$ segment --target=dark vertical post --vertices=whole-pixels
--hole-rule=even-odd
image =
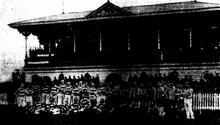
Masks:
[[[158,50],[160,53],[160,60],[163,60],[163,54],[161,50],[161,32],[162,31],[158,30],[158,36],[157,34],[158,38],[157,40],[158,42]]]
[[[189,29],[189,42],[190,46],[189,44],[190,48],[192,48],[192,29]]]
[[[28,54],[27,50],[28,52],[27,48],[27,44],[28,36],[25,36],[25,59],[26,61],[28,57],[27,52]]]
[[[101,53],[102,51],[102,32],[100,30],[99,35],[99,49]]]
[[[76,30],[73,30],[73,36],[74,48],[74,53],[76,53]]]
[[[128,50],[129,52],[131,48],[130,47],[130,31],[128,31]]]
[[[49,52],[49,57],[51,57],[51,38],[49,37],[48,41],[48,45],[49,49],[48,48]]]

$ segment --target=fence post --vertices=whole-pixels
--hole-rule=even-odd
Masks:
[[[215,110],[213,111],[218,110],[220,110],[220,93],[194,93],[193,96],[193,110],[199,110],[200,115],[203,109],[204,110],[213,110],[211,111]]]
[[[218,94],[218,110],[220,110],[220,94]]]

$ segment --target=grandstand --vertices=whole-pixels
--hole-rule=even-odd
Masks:
[[[193,102],[192,107],[195,112],[195,118],[201,118],[207,116],[206,110],[215,110],[216,115],[220,109],[220,92],[219,59],[220,39],[218,34],[220,33],[219,17],[220,13],[220,5],[212,3],[194,1],[147,5],[120,7],[108,1],[95,10],[90,11],[66,13],[16,22],[9,24],[10,27],[18,30],[25,38],[27,44],[27,39],[30,34],[37,36],[39,40],[39,48],[28,50],[27,45],[25,49],[26,53],[24,72],[19,77],[15,75],[13,82],[17,85],[18,90],[22,82],[26,88],[36,85],[40,86],[39,93],[43,95],[50,94],[44,91],[47,85],[50,87],[55,84],[62,85],[62,82],[80,91],[79,93],[75,92],[70,96],[80,95],[80,102],[89,95],[83,92],[95,89],[99,89],[96,101],[101,104],[103,98],[105,101],[105,106],[96,107],[96,116],[110,121],[109,124],[123,124],[123,120],[119,120],[121,123],[115,123],[109,118],[119,119],[117,113],[122,113],[120,118],[125,119],[131,118],[131,123],[137,121],[144,121],[144,115],[148,118],[154,117],[164,120],[159,114],[161,102],[169,100],[167,96],[157,97],[159,92],[156,89],[163,87],[164,91],[173,87],[180,90],[185,90],[188,82],[193,89]],[[73,102],[62,102],[60,109],[62,115],[59,117],[64,117],[69,113],[73,115],[77,114],[76,118],[90,118],[83,116],[90,112],[78,113],[89,107],[94,108],[90,99],[91,105],[77,104],[76,110],[69,107],[65,107]],[[169,104],[164,106],[166,114],[169,114],[164,116],[180,120],[185,117],[183,114],[183,104],[179,105],[178,100],[184,101],[178,97],[186,95],[180,94],[175,96],[176,105]],[[42,105],[39,109],[47,113],[49,101],[46,96],[40,96]],[[82,120],[83,124],[92,124]],[[70,94],[59,92],[65,96]],[[33,114],[35,109],[27,113]],[[149,89],[155,89],[152,93],[145,94],[153,90]],[[38,103],[32,106],[37,108]],[[93,118],[87,121],[94,122]],[[93,124],[102,124],[100,121]],[[161,98],[166,99],[159,102]],[[31,108],[25,104],[26,108]],[[70,110],[67,114],[66,109]],[[95,87],[91,87],[94,83]],[[141,93],[137,92],[141,89]]]
[[[75,12],[55,15],[16,22],[9,24],[9,26],[16,29],[27,39],[30,34],[37,36],[39,40],[39,48],[29,50],[26,46],[26,56],[24,68],[26,72],[26,81],[30,82],[31,76],[35,74],[50,76],[52,78],[62,72],[67,75],[75,75],[84,74],[88,72],[93,75],[99,75],[102,82],[107,75],[113,72],[120,73],[126,81],[130,74],[138,74],[145,70],[149,74],[159,73],[166,74],[173,70],[177,70],[182,77],[187,74],[192,75],[194,79],[199,80],[202,73],[208,70],[213,73],[218,72],[219,67],[219,14],[220,4],[194,1],[161,4],[120,7],[109,1],[93,11]]]

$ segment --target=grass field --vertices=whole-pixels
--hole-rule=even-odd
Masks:
[[[25,115],[23,110],[19,109],[15,107],[4,106],[0,106],[1,115],[1,125],[7,125],[17,123],[15,124],[28,125],[123,125],[121,124],[130,125],[153,125],[158,124],[163,125],[167,124],[172,125],[219,125],[220,123],[220,111],[204,111],[198,112],[200,111],[194,111],[195,115],[195,120],[186,120],[184,112],[180,115],[179,114],[180,118],[169,117],[163,118],[150,118],[143,114],[130,114],[125,112],[123,113],[118,113],[118,112],[111,114],[107,114],[107,113],[97,115],[78,113],[80,114],[64,115],[55,115],[57,116],[41,114],[43,115]]]

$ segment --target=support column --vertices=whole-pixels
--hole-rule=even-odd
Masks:
[[[73,33],[74,33],[73,36],[74,48],[74,53],[76,53],[76,30],[74,30]]]
[[[159,29],[157,35],[158,33],[157,37],[158,36],[157,40],[158,44],[158,50],[160,53],[160,60],[163,61],[163,54],[161,50],[161,31]]]
[[[28,31],[20,31],[20,32],[24,37],[25,35],[25,60],[24,61],[26,65],[28,57],[27,43],[28,37],[31,33]]]
[[[101,53],[102,51],[102,41],[103,43],[102,38],[102,32],[100,30],[99,35],[99,49]]]
[[[128,50],[129,52],[131,48],[130,47],[130,31],[128,31]]]
[[[49,52],[48,50],[49,54],[49,58],[51,58],[51,39],[49,36],[48,43],[49,50],[48,48]]]
[[[189,44],[190,48],[192,48],[192,29],[189,29],[189,42],[190,46]]]
[[[25,59],[26,61],[28,57],[27,52],[28,54],[27,48],[27,44],[28,36],[25,36]]]

